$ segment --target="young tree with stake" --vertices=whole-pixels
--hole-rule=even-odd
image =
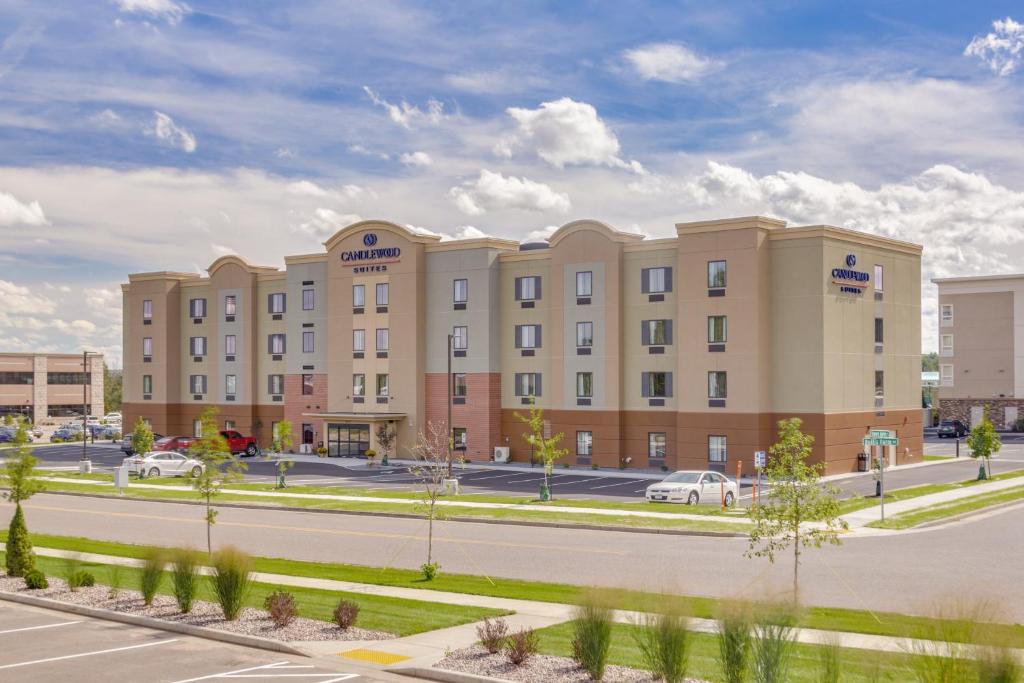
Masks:
[[[549,480],[555,462],[568,454],[568,449],[558,447],[565,435],[561,432],[551,436],[545,436],[545,423],[543,410],[535,405],[535,398],[531,396],[529,416],[524,416],[517,412],[514,416],[530,430],[524,435],[527,442],[541,459],[544,469],[544,478],[540,495],[541,500],[551,500]]]
[[[382,458],[381,465],[388,465],[390,452],[393,446],[397,436],[396,432],[388,422],[380,422],[376,430],[376,436],[378,444],[383,454]]]
[[[750,534],[746,557],[767,557],[772,564],[777,554],[789,548],[793,550],[793,600],[797,603],[800,557],[805,547],[819,548],[826,543],[837,545],[841,543],[839,534],[849,527],[839,516],[838,490],[830,484],[824,486],[820,481],[822,464],[809,465],[806,461],[811,454],[814,437],[801,432],[802,421],[796,417],[778,421],[778,441],[770,448],[768,461],[764,470],[770,487],[766,496],[747,512],[755,526]]]
[[[286,451],[290,451],[294,444],[292,432],[292,423],[288,420],[282,420],[276,424],[276,430],[273,436],[274,440],[273,449],[279,456],[277,461],[278,477],[277,488],[285,488],[286,484],[285,480],[287,471],[293,467],[295,463],[293,459],[285,459],[281,457]]]
[[[7,572],[9,576],[23,576],[34,568],[35,559],[24,518],[21,503],[43,489],[43,485],[34,477],[34,468],[37,461],[28,445],[29,437],[26,425],[22,419],[18,419],[16,431],[12,443],[15,449],[14,455],[7,460],[2,479],[8,490],[3,496],[16,505],[15,512],[10,523],[6,544],[6,555],[5,559]]]
[[[189,454],[202,462],[204,466],[198,476],[191,477],[191,485],[205,501],[205,518],[207,526],[207,535],[208,555],[212,558],[212,527],[216,521],[217,511],[212,505],[212,498],[219,494],[223,484],[242,480],[246,466],[240,459],[232,456],[226,441],[221,435],[218,428],[218,410],[212,407],[205,409],[201,416],[201,437],[192,443],[189,449]]]
[[[131,442],[134,453],[144,455],[153,450],[154,435],[148,424],[139,416],[134,426],[131,438]]]
[[[439,565],[432,560],[432,545],[433,523],[438,516],[437,503],[444,491],[444,482],[448,477],[450,465],[451,442],[447,422],[428,422],[426,433],[419,433],[413,452],[416,463],[410,467],[410,472],[421,480],[424,486],[422,502],[428,521],[428,538],[427,561],[421,568],[425,579],[430,580],[436,575]]]
[[[1000,451],[1002,445],[1000,437],[988,417],[988,407],[986,404],[981,422],[973,427],[967,439],[967,443],[971,453],[971,457],[984,462],[979,468],[978,480],[991,478],[990,458]]]

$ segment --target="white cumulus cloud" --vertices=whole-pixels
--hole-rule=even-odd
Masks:
[[[379,93],[364,85],[363,89],[374,104],[383,108],[387,111],[389,118],[395,123],[407,129],[411,129],[414,123],[424,122],[435,125],[441,122],[445,117],[443,103],[433,98],[428,99],[426,111],[403,100],[398,104],[394,104],[384,99]]]
[[[655,43],[624,51],[623,57],[643,80],[654,80],[675,83],[688,83],[696,81],[721,66],[717,61],[704,57],[684,45],[673,43]]]
[[[12,314],[52,314],[56,309],[56,304],[52,299],[32,292],[28,287],[18,285],[10,281],[0,280],[0,299],[3,303],[3,311]]]
[[[403,153],[400,157],[400,161],[404,164],[410,166],[430,166],[433,162],[431,157],[427,153],[420,151],[416,151],[411,153]]]
[[[316,208],[305,220],[291,228],[292,232],[301,235],[312,237],[318,240],[325,240],[343,227],[362,220],[358,214],[344,214],[329,208]]]
[[[468,181],[449,190],[449,195],[459,210],[469,215],[481,215],[489,211],[511,209],[534,211],[565,213],[570,210],[571,205],[568,194],[557,192],[546,184],[519,177],[504,175],[483,169],[475,180]]]
[[[151,127],[147,129],[147,132],[163,142],[189,153],[195,152],[197,145],[195,136],[185,128],[179,125],[168,115],[158,111],[154,111],[154,117]]]
[[[1006,76],[1014,72],[1024,58],[1024,25],[1008,17],[1004,19],[993,21],[993,31],[983,36],[975,36],[964,50],[964,55],[977,57],[999,76]]]
[[[166,21],[171,24],[176,24],[186,15],[191,12],[191,8],[185,3],[172,0],[113,0],[120,11],[126,13],[143,14]]]
[[[11,194],[0,191],[0,226],[22,224],[38,226],[49,224],[39,202],[35,201],[24,203]]]

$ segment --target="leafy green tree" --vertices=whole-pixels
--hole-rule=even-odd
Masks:
[[[988,417],[988,405],[984,409],[981,422],[973,426],[967,440],[967,444],[970,449],[972,458],[984,460],[984,464],[979,467],[979,480],[991,477],[990,461],[991,457],[1000,451],[1002,444],[1001,439]]]
[[[104,403],[107,411],[121,411],[122,407],[123,376],[121,370],[109,368],[104,362]]]
[[[290,451],[294,445],[293,436],[292,423],[288,420],[281,420],[276,425],[276,432],[274,435],[274,443],[273,448],[279,455]],[[284,459],[279,457],[277,461],[277,467],[279,476],[278,481],[278,488],[285,488],[285,478],[287,471],[293,467],[295,463],[293,459]]]
[[[208,554],[212,559],[212,526],[216,523],[217,511],[212,504],[212,499],[219,494],[224,484],[242,480],[246,467],[245,463],[231,454],[227,443],[218,427],[218,410],[210,406],[201,415],[201,437],[192,443],[189,449],[189,454],[202,462],[204,466],[198,476],[191,476],[191,485],[205,501],[205,519],[207,526],[207,536]]]
[[[2,478],[7,490],[3,497],[16,504],[15,512],[10,523],[6,544],[6,563],[7,573],[12,576],[23,576],[34,568],[34,555],[25,522],[21,503],[43,489],[43,485],[34,475],[34,469],[37,461],[29,446],[29,435],[24,420],[18,419],[17,428],[12,441],[15,451],[13,456],[7,459]]]
[[[748,511],[754,527],[750,534],[748,549],[745,554],[749,557],[766,557],[773,564],[777,554],[791,548],[793,552],[793,600],[798,601],[799,564],[802,551],[807,547],[819,548],[826,543],[837,545],[841,543],[839,533],[849,527],[839,516],[838,490],[831,485],[823,485],[820,481],[822,464],[809,465],[806,461],[811,454],[814,437],[801,432],[802,421],[796,417],[778,421],[778,440],[770,449],[765,471],[770,488],[766,496]]]
[[[136,420],[131,437],[132,448],[135,453],[144,455],[153,449],[154,435],[148,424],[140,417]]]
[[[534,450],[535,454],[541,459],[544,467],[544,481],[541,491],[541,500],[550,500],[550,492],[549,479],[555,462],[568,454],[568,449],[558,447],[564,437],[564,433],[560,432],[550,436],[545,435],[545,423],[543,409],[536,406],[535,399],[531,396],[529,416],[524,416],[517,412],[515,414],[516,419],[527,426],[529,431],[524,434],[526,440]]]

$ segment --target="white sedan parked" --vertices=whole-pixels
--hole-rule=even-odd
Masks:
[[[650,485],[646,491],[646,499],[650,502],[660,502],[683,503],[694,505],[701,503],[721,504],[724,483],[724,496],[727,507],[732,507],[738,496],[738,485],[720,473],[708,471],[677,471],[659,483]]]
[[[147,477],[174,476],[199,476],[203,471],[205,466],[198,460],[176,452],[150,451],[143,456],[134,455],[124,459],[123,464],[128,466],[130,473],[137,474],[142,473]]]

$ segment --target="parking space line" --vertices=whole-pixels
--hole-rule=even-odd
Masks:
[[[16,668],[33,665],[78,658],[146,648],[178,642],[178,639],[167,639],[165,640],[102,650],[60,656],[3,665],[0,665],[0,670]]]
[[[28,631],[45,629],[76,624],[83,623],[80,621],[69,621],[67,622],[63,622],[11,629],[0,631],[0,635]]]
[[[592,487],[590,488],[595,490],[598,489],[609,488],[618,486],[629,485],[635,485],[635,480],[625,480],[617,483]]]
[[[358,678],[358,674],[339,674],[335,672],[293,673],[275,673],[283,670],[306,669],[313,669],[314,665],[306,665],[292,664],[286,660],[264,665],[176,681],[175,683],[195,683],[199,681],[218,679],[264,678],[311,678],[319,679],[316,683],[337,683]],[[267,673],[250,673],[252,672],[269,672]]]

